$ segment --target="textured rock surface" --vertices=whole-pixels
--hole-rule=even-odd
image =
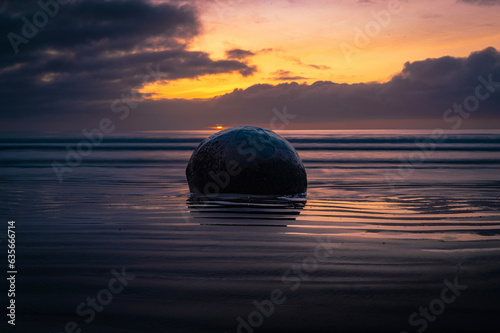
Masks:
[[[193,153],[186,169],[186,174],[190,190],[193,193],[207,196],[219,193],[269,194],[290,194],[305,193],[307,189],[307,178],[305,169],[296,151],[286,140],[272,131],[258,127],[248,126],[232,128],[216,133],[201,143]]]

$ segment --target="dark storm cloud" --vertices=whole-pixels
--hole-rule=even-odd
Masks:
[[[237,60],[245,59],[247,58],[255,55],[255,53],[248,50],[236,49],[233,49],[226,51],[226,57],[229,59],[239,59]]]
[[[99,113],[109,109],[110,102],[121,95],[142,84],[144,78],[148,73],[147,66],[155,72],[149,81],[160,81],[184,78],[195,78],[202,75],[232,72],[237,72],[244,76],[252,75],[257,69],[235,59],[227,60],[212,60],[208,53],[188,51],[187,47],[194,36],[199,33],[200,27],[195,9],[186,5],[159,4],[155,5],[146,1],[118,0],[108,1],[86,0],[59,4],[55,1],[42,0],[48,9],[43,10],[37,1],[8,1],[0,15],[0,78],[2,107],[0,113],[3,119],[23,119],[41,122],[54,123],[54,114],[70,123],[71,117]],[[39,27],[32,24],[38,22]]]
[[[267,125],[274,114],[270,112],[274,107],[281,109],[285,104],[290,112],[297,115],[291,125],[296,127],[301,124],[315,124],[315,128],[343,128],[347,122],[354,128],[378,127],[421,128],[451,128],[456,125],[457,121],[444,120],[443,116],[448,109],[453,109],[454,104],[461,105],[468,96],[475,96],[477,86],[481,84],[477,77],[482,76],[485,80],[500,81],[500,53],[492,47],[479,52],[474,52],[465,58],[445,57],[405,63],[401,72],[385,83],[340,84],[331,82],[317,82],[313,84],[284,83],[276,85],[262,84],[255,85],[243,90],[238,88],[231,93],[206,101],[164,101],[148,102],[146,107],[148,116],[142,119],[142,127],[147,128],[152,125],[151,118],[158,122],[167,115],[162,110],[176,110],[184,117],[168,117],[178,128],[199,128],[219,122],[232,125],[251,124]],[[490,94],[484,101],[479,101],[478,110],[472,113],[460,123],[461,128],[482,127],[498,127],[500,117],[500,82],[493,88],[495,93],[482,86],[479,92],[483,95]]]
[[[137,1],[89,1],[61,5],[58,13],[26,44],[19,45],[19,53],[15,54],[6,35],[12,31],[18,34],[22,28],[22,17],[32,20],[33,13],[40,10],[36,2],[9,2],[4,12],[0,13],[2,41],[0,48],[0,90],[2,129],[80,130],[98,126],[99,120],[105,117],[117,117],[110,110],[110,104],[114,100],[129,96],[133,87],[140,87],[146,75],[152,80],[168,82],[183,78],[196,78],[200,75],[235,72],[247,77],[257,70],[243,60],[233,59],[214,60],[205,52],[188,51],[188,45],[200,29],[195,10],[189,6],[159,5]],[[474,94],[479,83],[478,76],[498,82],[500,78],[500,54],[495,48],[488,48],[463,58],[445,57],[406,63],[398,74],[385,83],[342,84],[326,81],[311,84],[285,83],[275,85],[259,84],[208,100],[144,100],[120,126],[119,130],[186,128],[202,128],[219,122],[230,125],[251,124],[267,125],[274,115],[270,110],[286,105],[290,113],[297,115],[292,125],[305,127],[342,128],[347,122],[351,128],[374,127],[394,127],[405,128],[423,126],[450,128],[451,124],[443,121],[443,114],[456,103],[461,105],[465,98]],[[498,127],[500,104],[500,86],[495,86],[495,90],[464,123],[463,127]],[[276,79],[299,80],[298,76],[285,70],[279,70],[274,73]],[[299,63],[306,66],[322,69],[321,65]],[[482,89],[483,95],[489,91]]]
[[[198,33],[199,26],[193,9],[187,6],[177,7],[166,4],[154,6],[145,2],[129,0],[101,1],[94,0],[78,1],[72,1],[67,4],[57,4],[58,9],[54,7],[55,2],[48,0],[41,3],[52,4],[46,7],[54,14],[48,13],[49,18],[47,23],[38,29],[38,33],[34,37],[30,38],[28,43],[19,45],[20,53],[38,53],[41,49],[54,48],[60,50],[72,50],[76,47],[78,51],[91,48],[93,54],[97,54],[103,51],[132,50],[142,46],[178,45],[174,37],[189,39]],[[36,12],[44,12],[37,1],[12,1],[1,17],[2,24],[0,32],[2,36],[7,36],[11,32],[21,35],[24,24],[23,17],[32,23],[36,17],[44,17]],[[1,54],[6,55],[13,53],[12,45],[3,37],[0,49]]]
[[[462,2],[472,4],[488,6],[495,5],[500,5],[500,0],[458,0],[458,2]]]

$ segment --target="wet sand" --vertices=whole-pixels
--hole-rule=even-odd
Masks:
[[[216,215],[202,218],[190,213],[186,204],[187,186],[183,173],[185,164],[177,163],[129,168],[116,165],[111,167],[81,165],[62,183],[57,182],[51,169],[43,166],[4,166],[1,170],[2,194],[2,219],[16,219],[17,261],[17,332],[63,332],[66,324],[73,320],[83,332],[239,332],[269,332],[416,332],[424,327],[423,315],[416,315],[413,327],[408,318],[421,307],[434,306],[425,322],[425,332],[497,332],[497,318],[500,308],[500,227],[498,174],[484,170],[435,168],[418,170],[407,182],[390,189],[377,168],[359,170],[306,162],[309,181],[307,204],[295,220],[226,218]],[[112,294],[112,300],[87,324],[90,315],[79,316],[76,311],[79,304],[108,288],[114,270],[121,272],[123,267],[131,277],[122,291]],[[454,284],[456,278],[462,289],[445,291],[443,300],[444,279]],[[271,297],[274,290],[281,290],[280,297]],[[321,241],[325,244],[321,251],[316,251]],[[249,325],[245,329],[238,317]],[[254,301],[264,306],[259,311]],[[272,312],[268,305],[273,298]]]

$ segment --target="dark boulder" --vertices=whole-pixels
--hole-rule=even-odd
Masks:
[[[305,193],[307,189],[307,178],[305,169],[295,149],[283,138],[270,130],[258,127],[248,126],[242,126],[224,130],[211,136],[199,145],[193,153],[186,168],[186,174],[190,190],[194,194],[206,196],[212,196],[220,193],[265,194],[287,195]]]

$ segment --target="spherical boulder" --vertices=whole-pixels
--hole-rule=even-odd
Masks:
[[[280,195],[303,194],[307,189],[307,177],[305,169],[299,156],[293,147],[282,137],[270,130],[252,126],[241,126],[227,129],[212,135],[198,146],[193,153],[186,168],[186,175],[191,193],[209,197],[221,193],[233,193],[263,195]]]

